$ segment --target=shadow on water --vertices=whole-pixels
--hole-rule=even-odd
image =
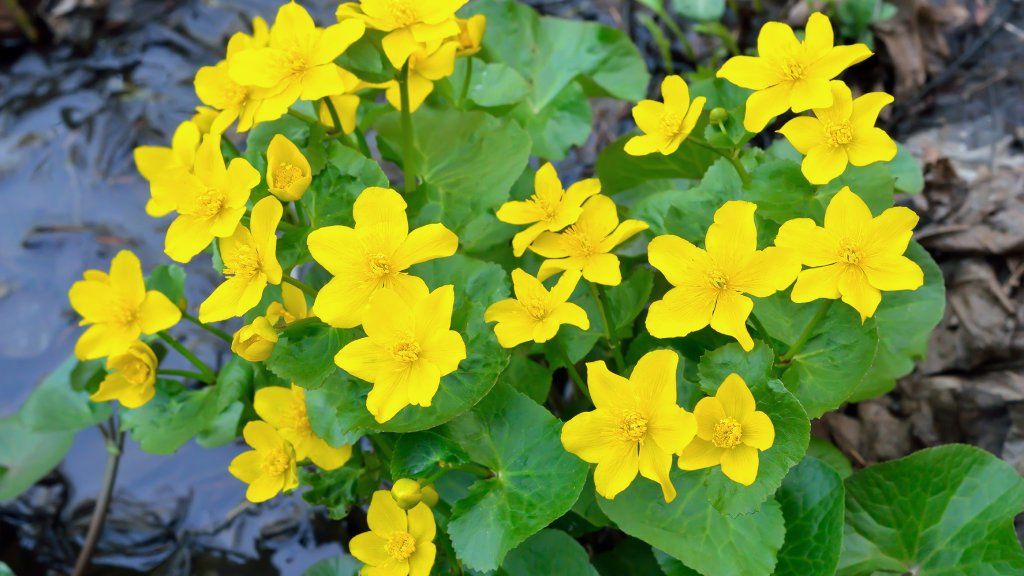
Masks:
[[[196,68],[219,60],[228,35],[248,28],[251,15],[273,16],[277,0],[197,1],[111,0],[105,14],[66,15],[68,30],[96,30],[90,39],[78,31],[75,42],[28,50],[0,44],[0,196],[6,217],[0,231],[0,374],[4,374],[0,418],[16,411],[37,382],[72,351],[78,331],[65,291],[87,268],[104,268],[118,250],[128,247],[137,252],[147,268],[163,262],[162,239],[167,222],[147,218],[143,209],[149,191],[132,164],[132,149],[139,144],[166,144],[178,122],[191,116],[196,103],[191,83]],[[90,573],[109,575],[132,574],[299,574],[316,561],[342,552],[340,526],[312,512],[294,495],[257,507],[244,505],[244,486],[226,472],[229,461],[242,450],[237,444],[209,450],[190,443],[171,456],[150,456],[128,441],[106,527]],[[67,458],[57,470],[16,501],[0,505],[0,558],[20,576],[69,573],[84,538],[106,460],[104,443],[97,429],[80,432]],[[189,268],[190,302],[197,302],[212,290],[216,278],[208,263],[198,261]],[[208,362],[223,363],[227,352],[202,333],[193,332],[188,341]],[[335,2],[305,2],[321,22],[328,22]]]

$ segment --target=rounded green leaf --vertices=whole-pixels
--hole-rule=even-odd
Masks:
[[[598,576],[597,572],[591,564],[587,553],[582,546],[563,531],[547,529],[535,534],[509,553],[502,565],[502,570],[509,576],[527,576],[548,575],[571,576]]]
[[[782,548],[779,552],[775,576],[833,576],[838,562],[843,536],[844,500],[845,493],[842,480],[837,473],[825,464],[813,458],[807,457],[790,471],[776,497],[781,507],[786,524],[786,537]]]

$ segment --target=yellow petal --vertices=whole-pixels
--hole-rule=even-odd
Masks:
[[[350,46],[362,37],[366,28],[365,22],[355,19],[347,19],[338,24],[326,27],[320,35],[312,53],[312,63],[319,65],[333,62],[337,58]]]
[[[255,451],[247,451],[233,458],[228,469],[230,474],[242,481],[246,483],[250,483],[260,476],[262,457]]]
[[[849,161],[846,148],[840,147],[834,147],[829,144],[822,144],[809,150],[801,165],[801,171],[811,184],[824,185],[841,175],[846,169]]]
[[[344,346],[335,357],[335,363],[343,370],[356,377],[369,382],[375,382],[381,372],[393,366],[393,356],[381,345],[368,338],[362,338],[353,341]]]
[[[595,463],[613,458],[617,453],[617,449],[622,443],[621,429],[619,425],[619,419],[615,417],[612,411],[599,409],[593,411],[580,413],[564,424],[561,433],[561,441],[564,448],[586,462]]]
[[[596,178],[588,178],[580,181],[571,185],[566,192],[562,206],[565,218],[572,216],[571,221],[560,222],[555,225],[560,226],[559,229],[574,223],[579,214],[573,211],[564,210],[564,208],[573,208],[582,206],[586,200],[600,193],[601,191],[601,182]]]
[[[849,121],[853,110],[853,104],[852,93],[850,89],[844,82],[838,80],[834,80],[828,83],[832,96],[826,107],[815,107],[814,114],[820,121],[826,125],[838,123],[845,123]]]
[[[796,252],[787,248],[769,247],[762,251],[758,251],[747,261],[745,266],[730,278],[731,285],[738,291],[758,297],[767,297],[778,291],[784,290],[794,282],[801,270],[801,262]]]
[[[267,151],[267,182],[270,192],[284,201],[294,201],[302,197],[312,180],[312,172],[308,161],[296,145],[282,134],[277,134],[271,141]]]
[[[290,412],[293,399],[292,390],[283,387],[273,386],[257,390],[254,397],[253,407],[260,418],[269,424],[279,429],[285,426],[285,415]]]
[[[522,256],[525,252],[527,248],[531,247],[540,236],[545,233],[548,226],[545,222],[537,222],[514,236],[512,241],[513,249],[513,253],[517,258]]]
[[[714,223],[709,227],[706,238],[706,249],[711,258],[720,266],[728,268],[735,264],[747,260],[757,249],[757,234],[753,216],[758,206],[750,202],[742,201],[729,201],[716,211],[714,217]]]
[[[507,304],[497,303],[492,306],[490,320],[497,320],[498,324],[494,328],[495,334],[501,346],[508,348],[512,348],[522,343],[533,340],[535,330],[539,321],[532,316],[515,300],[506,300]]]
[[[213,293],[200,305],[199,314],[200,321],[205,324],[242,316],[258,304],[262,297],[263,291],[267,284],[266,277],[261,274],[255,278],[249,279],[239,276],[230,277],[215,289]]]
[[[269,424],[262,421],[256,420],[248,422],[243,430],[243,437],[248,445],[258,451],[273,450],[282,446],[285,442],[273,427]]]
[[[632,114],[635,122],[640,130],[646,134],[652,135],[661,133],[661,120],[665,113],[665,104],[651,100],[641,100],[632,110]]]
[[[660,151],[661,145],[659,138],[647,135],[634,136],[625,143],[624,150],[627,154],[634,156],[643,156],[655,153]]]
[[[408,511],[408,516],[409,534],[413,536],[418,542],[427,541],[431,541],[435,538],[436,532],[436,525],[434,516],[429,507],[425,503],[421,503]]]
[[[694,410],[694,414],[696,427],[696,435],[700,438],[709,441],[713,438],[714,429],[717,424],[728,416],[722,403],[717,397],[706,397],[699,400]]]
[[[665,405],[675,405],[677,397],[676,382],[678,362],[678,354],[672,350],[656,350],[647,353],[638,361],[631,374],[629,380],[639,400],[641,409],[652,411],[656,408]]]
[[[896,156],[898,149],[896,142],[883,130],[879,128],[870,128],[866,129],[854,129],[854,140],[847,147],[850,163],[856,166],[865,166],[877,162],[889,162]]]
[[[666,108],[672,110],[679,110],[688,108],[690,103],[690,96],[688,87],[683,78],[677,75],[671,75],[665,77],[661,85],[661,91]]]
[[[204,250],[212,241],[214,236],[206,221],[189,215],[182,214],[177,217],[168,228],[165,243],[165,252],[171,259],[181,263],[187,263],[196,255]]]
[[[775,432],[773,424],[768,415],[760,411],[755,411],[741,422],[742,430],[742,436],[741,441],[745,444],[760,450],[767,450],[773,445],[775,437]]]
[[[584,330],[588,330],[590,326],[589,319],[585,310],[581,307],[572,303],[564,303],[555,307],[547,318],[558,325],[568,324]]]
[[[314,260],[335,276],[346,276],[351,278],[359,274],[365,260],[365,252],[362,248],[358,233],[353,229],[346,226],[329,226],[312,231],[307,238],[307,245]]]
[[[78,339],[75,346],[75,355],[80,360],[88,360],[105,357],[125,350],[137,339],[140,334],[139,330],[133,330],[112,324],[93,324]]]
[[[915,290],[923,285],[924,277],[922,269],[915,262],[904,256],[874,256],[861,264],[870,284],[880,290],[890,291],[897,290]]]
[[[711,321],[715,305],[715,293],[702,287],[689,285],[674,288],[665,294],[664,299],[651,303],[646,320],[646,328],[651,335],[657,338],[666,338],[681,337],[707,326]]]
[[[833,105],[834,99],[831,85],[828,80],[809,77],[794,81],[790,95],[790,105],[794,113],[798,113],[813,109],[827,108]]]
[[[277,237],[275,232],[283,214],[283,208],[280,202],[272,196],[268,196],[256,203],[252,210],[250,225],[251,233],[261,262],[262,268],[271,284],[280,284],[282,271],[276,255]]]
[[[353,207],[353,215],[357,231],[364,233],[377,240],[383,253],[390,255],[405,241],[408,234],[408,222],[406,214],[407,204],[397,192],[388,188],[370,187],[363,191],[357,199]]]
[[[838,287],[843,301],[857,310],[861,317],[862,322],[867,318],[873,316],[881,300],[881,293],[878,289],[871,285],[864,271],[855,266],[848,266],[839,279]]]
[[[883,92],[870,92],[859,97],[852,102],[852,113],[850,119],[851,124],[855,127],[873,127],[877,120],[879,114],[882,109],[894,101],[893,96]]]
[[[610,286],[616,286],[620,284],[622,279],[621,275],[619,258],[615,255],[606,253],[604,254],[596,254],[585,259],[582,269],[583,277],[592,283]]]
[[[904,253],[913,235],[913,231],[919,220],[919,216],[909,208],[903,207],[894,207],[888,209],[872,220],[865,235],[864,252],[869,257],[882,254],[891,255],[900,255]]]
[[[431,571],[436,558],[436,546],[431,542],[425,542],[421,541],[416,544],[417,548],[416,552],[409,558],[409,576],[430,576]]]
[[[698,470],[719,465],[721,461],[724,450],[715,446],[709,441],[698,438],[694,438],[682,451],[679,456],[678,465],[680,469],[688,471]]]
[[[563,196],[564,190],[555,168],[549,161],[543,165],[535,174],[534,179],[534,189],[537,196],[542,200],[548,203],[554,204],[560,202]]]
[[[153,334],[171,328],[179,322],[182,316],[181,310],[168,299],[164,294],[157,291],[148,291],[142,304],[139,309],[138,324],[144,334]]]
[[[553,303],[563,303],[567,302],[575,290],[581,277],[581,273],[569,271],[560,277],[556,284],[552,289],[550,293],[550,301]]]
[[[411,324],[414,328],[414,335],[419,341],[424,342],[431,337],[445,333],[449,330],[454,306],[454,285],[446,285],[438,288],[424,297],[418,299],[413,304],[411,317],[406,318],[407,325]]]
[[[602,195],[596,195],[587,200],[576,224],[579,229],[599,242],[611,234],[619,224],[615,203],[610,197]]]
[[[458,236],[442,224],[434,223],[413,230],[398,248],[393,257],[393,265],[403,270],[415,264],[453,255],[456,251],[458,246]]]
[[[657,442],[659,446],[672,453],[678,453],[696,436],[697,424],[694,415],[686,410],[673,404],[669,406],[662,406],[651,414],[648,423],[648,437]]]
[[[562,234],[545,231],[539,235],[529,246],[531,251],[545,258],[551,259],[564,258],[570,256],[569,243]]]
[[[267,501],[273,498],[285,488],[285,476],[278,476],[262,475],[253,481],[249,486],[246,492],[246,499],[253,503],[259,503]]]
[[[819,12],[814,12],[809,18],[806,27],[803,45],[807,53],[817,56],[826,52],[833,47],[834,37],[832,26],[827,16]]]
[[[496,216],[499,221],[515,225],[525,225],[540,221],[545,217],[543,212],[534,202],[516,201],[511,201],[503,204],[496,212]]]
[[[449,374],[457,370],[459,365],[467,356],[465,341],[457,331],[447,330],[429,337],[423,344],[422,357],[435,365],[442,376]]]
[[[759,56],[763,58],[786,58],[800,51],[800,44],[790,26],[780,22],[770,21],[761,28],[757,40]]]
[[[639,451],[636,442],[623,442],[617,446],[613,454],[608,458],[601,461],[597,466],[594,473],[596,492],[605,498],[612,499],[619,493],[627,488],[639,472]]]
[[[126,250],[122,250],[114,258],[111,263],[109,278],[112,288],[123,298],[132,305],[140,306],[145,297],[146,291],[141,269],[141,264],[137,256]]]
[[[371,531],[380,535],[389,535],[393,532],[408,532],[408,518],[406,512],[400,508],[388,490],[378,490],[373,493],[367,516],[367,522]]]
[[[823,125],[817,118],[809,116],[800,116],[790,120],[778,131],[802,154],[806,154],[812,149],[823,144],[826,140],[826,136]]]
[[[733,373],[726,377],[716,393],[715,397],[720,401],[726,416],[734,418],[739,422],[744,422],[755,410],[755,400],[744,380],[737,374]]]
[[[804,303],[822,298],[831,299],[839,298],[839,280],[843,272],[844,267],[836,264],[802,271],[795,282],[791,295],[793,302]]]
[[[616,227],[614,231],[601,242],[599,250],[605,252],[609,252],[616,247],[636,235],[648,229],[649,225],[644,221],[630,219],[622,222]]]
[[[826,209],[824,227],[829,233],[844,238],[860,238],[865,231],[871,224],[873,219],[869,208],[860,197],[855,194],[847,187],[843,187],[832,199]]]
[[[722,472],[730,479],[745,486],[753,484],[757,476],[759,460],[757,450],[752,447],[741,444],[733,448],[725,450],[721,457],[721,464]]]
[[[725,289],[718,297],[710,324],[715,331],[736,338],[743,349],[748,352],[753,349],[753,343],[746,326],[746,321],[753,307],[753,302],[747,297]]]
[[[420,46],[413,36],[411,30],[407,28],[403,28],[389,33],[382,39],[382,47],[389,61],[395,69],[401,70],[410,55],[420,50]]]
[[[790,100],[793,89],[793,82],[784,82],[753,93],[746,101],[744,121],[744,127],[748,132],[759,133],[773,118],[782,114],[790,108]]]
[[[285,310],[297,319],[305,319],[308,315],[307,301],[303,291],[299,288],[291,284],[281,284],[282,299]]]
[[[764,58],[745,56],[734,56],[725,62],[717,73],[717,77],[726,79],[737,86],[754,90],[762,90],[779,83],[784,79],[777,67],[773,66]]]
[[[834,78],[851,66],[869,58],[872,54],[871,50],[864,44],[856,44],[845,46],[835,46],[809,67],[806,71],[807,76],[829,80]]]
[[[371,566],[377,566],[385,564],[391,560],[391,556],[387,552],[386,548],[388,543],[387,537],[371,532],[364,532],[353,537],[349,542],[349,552],[356,558],[365,564]]]
[[[370,298],[376,290],[376,286],[369,282],[354,281],[350,278],[338,276],[331,280],[322,288],[318,292],[311,310],[312,314],[333,327],[344,328],[351,328],[357,326],[361,323]]]
[[[706,252],[698,248],[688,241],[673,235],[662,235],[653,239],[648,246],[648,257],[650,264],[660,271],[672,285],[679,286],[693,282],[696,268],[704,268],[710,263]]]
[[[789,250],[800,258],[803,264],[810,266],[823,266],[836,262],[839,248],[837,240],[809,218],[799,218],[785,222],[780,228],[774,243],[778,247]]]
[[[346,445],[336,448],[329,445],[323,439],[316,437],[312,437],[308,454],[309,459],[317,466],[322,469],[330,471],[341,467],[350,459],[352,452],[352,445]]]
[[[639,472],[644,477],[658,482],[662,489],[664,499],[666,503],[671,502],[676,498],[676,490],[670,479],[670,474],[672,462],[672,454],[662,448],[654,441],[649,438],[644,442],[640,444],[639,457]]]
[[[604,361],[595,361],[586,363],[587,373],[587,382],[595,408],[611,410],[615,412],[638,408],[628,380],[609,371]]]

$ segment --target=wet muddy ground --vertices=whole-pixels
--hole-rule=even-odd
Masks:
[[[1024,66],[1024,11],[1017,0],[905,1],[895,19],[876,28],[879,56],[858,77],[861,90],[895,90],[899,103],[889,125],[926,165],[926,194],[900,201],[923,213],[920,238],[941,263],[949,286],[949,307],[928,360],[891,395],[853,406],[816,424],[817,432],[832,439],[858,464],[900,457],[924,446],[959,440],[980,445],[1024,470],[1024,297],[1020,284],[1024,273]],[[0,195],[6,216],[0,230],[0,334],[0,417],[16,411],[38,380],[71,352],[78,331],[65,291],[84,269],[104,266],[118,249],[131,246],[147,264],[162,262],[162,222],[144,216],[147,187],[132,167],[131,150],[138,144],[167,143],[175,126],[197,105],[190,82],[196,68],[219,60],[227,36],[246,27],[252,15],[272,16],[278,2],[270,0],[172,1],[142,0],[51,2],[69,8],[46,21],[55,36],[36,49],[8,39],[0,41]],[[96,556],[95,574],[300,574],[319,559],[340,553],[340,527],[309,511],[297,496],[254,507],[244,505],[244,486],[226,473],[228,461],[241,450],[237,445],[208,450],[189,443],[173,456],[149,456],[128,442],[109,519]],[[18,501],[0,506],[0,557],[20,575],[66,574],[83,539],[106,457],[99,432],[80,432],[65,463]],[[612,0],[537,0],[531,3],[546,13],[601,21],[633,32],[655,70],[661,65],[656,48],[627,2]],[[565,164],[567,174],[587,174],[597,149],[627,128],[628,106],[604,102],[596,109],[594,138]],[[743,45],[764,17],[802,19],[803,2],[765,2],[768,14],[752,15],[748,1],[726,25],[743,31]],[[189,269],[189,291],[194,300],[212,290],[216,277],[206,263],[196,262]],[[710,55],[717,41],[693,34],[695,59],[677,48],[677,66],[687,70]],[[190,335],[206,361],[223,362],[225,351],[200,332]],[[305,2],[326,23],[336,2]]]

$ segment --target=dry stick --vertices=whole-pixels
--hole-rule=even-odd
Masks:
[[[83,576],[88,568],[94,551],[102,532],[109,508],[124,443],[124,435],[119,429],[114,416],[110,421],[110,431],[107,440],[108,456],[102,488],[95,505],[85,541],[76,561],[73,576]]]

